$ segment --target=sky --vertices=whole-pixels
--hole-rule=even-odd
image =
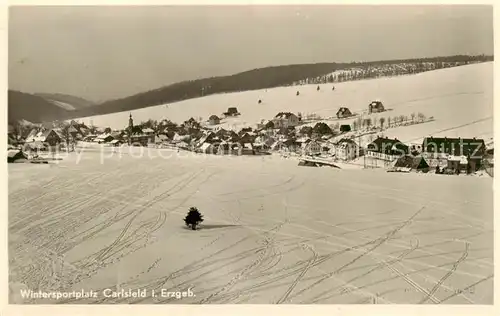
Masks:
[[[110,6],[9,7],[9,88],[29,93],[41,92],[70,94],[97,102],[124,97],[181,81],[236,73],[261,67],[303,63],[363,61],[441,56],[461,54],[493,54],[493,10],[491,6],[364,6],[354,5],[290,6]]]

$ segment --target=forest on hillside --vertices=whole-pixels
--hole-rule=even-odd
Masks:
[[[67,119],[107,114],[118,112],[127,111],[185,100],[215,94],[272,88],[299,84],[337,82],[387,76],[398,75],[398,71],[391,68],[390,65],[404,65],[405,69],[414,69],[411,73],[426,71],[472,63],[492,61],[494,56],[479,55],[477,56],[457,55],[453,56],[399,60],[361,62],[304,64],[276,66],[256,69],[228,76],[214,77],[181,82],[157,89],[83,108],[72,111],[51,110],[50,113],[43,113],[37,109],[30,115],[24,113],[25,104],[21,104],[19,98],[9,98],[9,119],[27,119],[37,123],[48,119],[53,120]],[[350,77],[346,75],[332,75],[332,73],[354,68],[361,70]],[[22,111],[16,108],[20,106],[24,107]],[[424,65],[435,65],[430,67]]]

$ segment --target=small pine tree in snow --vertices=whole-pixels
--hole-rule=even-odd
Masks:
[[[191,207],[187,215],[184,220],[186,225],[187,226],[192,228],[192,230],[196,230],[196,226],[204,220],[203,217],[199,211],[196,207]]]

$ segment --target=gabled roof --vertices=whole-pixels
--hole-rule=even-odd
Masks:
[[[370,151],[391,155],[401,151],[408,154],[409,147],[396,138],[392,139],[379,137],[367,146],[367,150]]]
[[[7,156],[10,158],[26,158],[26,156],[21,150],[15,149],[10,149],[12,150],[8,150]]]
[[[71,125],[70,127],[69,125],[68,132],[71,133],[81,133],[78,129]]]
[[[339,113],[346,113],[344,112],[350,113],[350,110],[346,107],[340,107],[338,111],[336,112]]]
[[[60,128],[56,128],[52,130],[60,139],[64,139],[65,138],[61,129]],[[50,134],[50,130],[49,133],[45,136],[49,136],[47,135]]]
[[[113,136],[109,133],[103,133],[105,134],[100,134],[100,135],[95,138],[97,139],[105,139],[109,137],[111,137]]]
[[[336,142],[336,145],[347,144],[353,144],[357,146],[357,144],[354,140],[347,138],[343,138]]]
[[[279,112],[275,117],[275,118],[280,119],[287,119],[293,116],[297,117],[296,115],[290,112]]]
[[[112,132],[111,131],[110,135],[115,138],[121,137],[122,136],[122,132],[120,131],[118,131],[114,132],[116,131]]]

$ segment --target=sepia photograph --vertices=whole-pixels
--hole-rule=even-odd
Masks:
[[[245,5],[112,5],[60,6],[12,5],[8,7],[7,179],[8,303],[21,305],[168,304],[281,304],[494,305],[494,40],[493,5]]]

